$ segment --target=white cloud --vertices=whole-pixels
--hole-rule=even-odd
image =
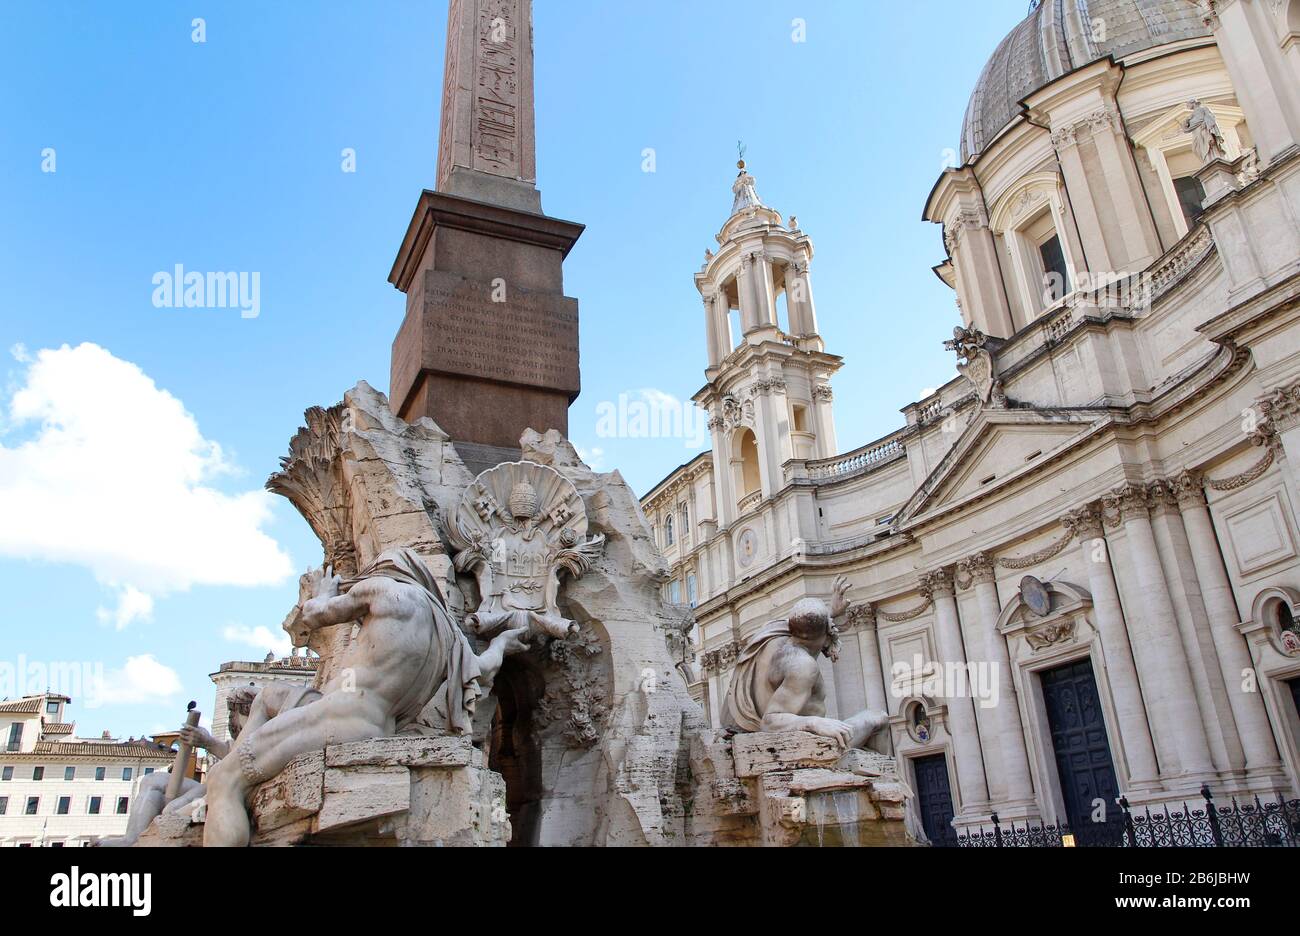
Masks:
[[[27,435],[0,451],[0,556],[77,564],[89,568],[98,580],[118,591],[118,608],[106,614],[120,628],[151,613],[153,597],[197,585],[259,586],[282,583],[293,572],[288,554],[262,529],[270,518],[270,494],[259,489],[229,495],[209,485],[212,478],[232,471],[219,445],[203,437],[195,420],[178,399],[159,387],[135,365],[117,358],[103,348],[88,343],[20,355],[29,361],[23,380],[8,402],[8,435]]]
[[[87,696],[87,708],[95,708],[108,704],[135,704],[161,702],[172,699],[180,694],[182,687],[180,679],[174,670],[158,661],[151,653],[128,658],[122,668],[109,671],[94,682]]]
[[[245,625],[231,624],[223,629],[222,635],[225,640],[250,646],[264,654],[269,651],[280,657],[289,656],[292,651],[292,644],[287,634],[282,631],[273,631],[264,626],[249,627]]]
[[[129,585],[119,588],[117,608],[110,610],[103,607],[97,609],[96,614],[101,623],[113,623],[118,631],[124,630],[129,624],[138,619],[145,621],[152,620],[153,600],[151,596]]]
[[[917,400],[923,400],[937,393],[937,389],[933,387],[927,387],[922,389],[917,397]]]

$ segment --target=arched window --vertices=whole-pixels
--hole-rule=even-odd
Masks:
[[[1075,288],[1078,266],[1073,260],[1071,247],[1065,233],[1064,204],[1060,194],[1058,176],[1053,172],[1041,172],[1028,177],[1000,199],[990,218],[990,226],[1009,260],[1016,287],[1012,297],[1020,312],[1014,321],[1017,328],[1024,326]]]
[[[674,530],[674,520],[671,513],[665,517],[664,529],[665,531],[665,546],[673,546],[675,541]]]
[[[690,542],[690,526],[689,507],[684,501],[679,508],[679,530],[684,544]]]
[[[759,454],[756,437],[751,429],[745,428],[737,432],[733,438],[732,460],[737,488],[742,498],[761,489],[761,476],[759,466]]]

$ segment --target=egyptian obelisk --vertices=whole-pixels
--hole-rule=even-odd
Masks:
[[[422,192],[388,280],[407,295],[406,316],[393,343],[390,394],[392,410],[409,421],[427,415],[448,433],[469,466],[480,468],[516,457],[523,429],[567,431],[567,407],[579,394],[578,303],[563,295],[562,263],[584,227],[544,215],[536,183],[533,88],[531,0],[450,0],[435,191]]]

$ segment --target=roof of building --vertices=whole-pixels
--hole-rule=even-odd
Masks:
[[[174,759],[175,751],[144,739],[122,742],[105,742],[83,741],[55,742],[41,741],[36,743],[32,755],[67,757],[89,757],[102,759],[118,757],[152,759],[163,761]]]
[[[67,735],[72,734],[75,729],[75,723],[57,723],[47,722],[42,725],[41,730],[44,735]]]
[[[41,712],[47,699],[66,702],[72,702],[70,697],[55,693],[43,693],[38,695],[22,697],[17,699],[0,701],[0,713],[7,714],[37,714]]]
[[[1195,5],[1184,0],[1043,0],[1003,39],[982,71],[967,108],[960,142],[964,163],[979,155],[1020,112],[1020,101],[1073,70],[1108,56],[1118,60],[1164,44],[1211,35]]]

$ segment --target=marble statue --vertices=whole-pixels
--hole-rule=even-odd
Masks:
[[[1194,149],[1201,164],[1205,165],[1214,160],[1227,158],[1224,137],[1213,113],[1200,100],[1192,100],[1187,103],[1192,114],[1182,123],[1182,131],[1192,134]]]
[[[795,604],[788,619],[773,621],[751,636],[739,653],[725,702],[723,724],[735,732],[807,731],[839,742],[846,747],[859,748],[887,722],[886,712],[865,710],[843,720],[826,718],[825,687],[817,659],[823,654],[834,660],[839,649],[834,620],[847,612],[848,579],[837,577],[831,607],[818,598],[805,598]]]
[[[126,833],[121,836],[103,838],[93,843],[94,847],[129,847],[134,845],[158,815],[176,813],[198,806],[207,791],[205,785],[189,777],[184,778],[179,796],[169,802],[166,798],[166,790],[171,778],[170,771],[159,771],[143,777],[132,802]],[[232,691],[226,699],[229,715],[229,727],[233,738],[239,737],[259,690],[252,687],[241,687]],[[230,744],[216,738],[202,726],[185,724],[180,730],[180,740],[191,747],[205,749],[213,760],[218,761],[229,755]]]
[[[278,775],[295,756],[331,745],[386,737],[424,727],[454,734],[470,732],[475,701],[487,693],[507,654],[526,650],[524,628],[504,629],[479,656],[451,616],[435,577],[415,551],[405,547],[384,551],[355,578],[344,582],[328,568],[316,578],[314,596],[303,603],[301,615],[291,618],[299,640],[323,628],[360,621],[356,634],[334,662],[330,679],[318,689],[293,690],[294,699],[273,699],[264,691],[254,705],[247,725],[227,757],[214,766],[208,784],[204,846],[245,846],[251,833],[246,797],[254,787]]]
[[[556,638],[570,636],[578,627],[559,612],[557,602],[561,570],[579,578],[603,551],[604,535],[585,538],[588,523],[585,507],[573,484],[550,467],[527,462],[509,462],[482,472],[465,491],[447,533],[457,551],[454,559],[456,570],[472,572],[477,579],[480,604],[466,619],[467,630],[486,637],[502,629],[520,629]]]

